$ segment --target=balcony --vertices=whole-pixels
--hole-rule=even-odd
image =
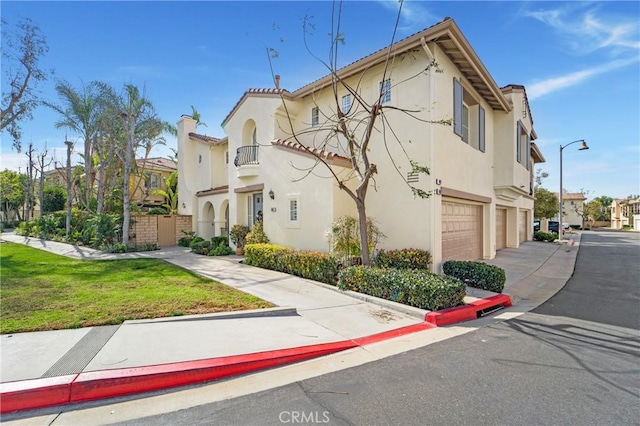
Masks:
[[[258,145],[251,145],[247,146],[243,146],[238,148],[236,152],[236,156],[234,160],[234,164],[237,168],[237,177],[240,178],[256,176],[259,172],[258,149]]]

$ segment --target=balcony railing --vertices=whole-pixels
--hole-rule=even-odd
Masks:
[[[234,166],[238,167],[246,165],[258,165],[258,145],[251,145],[237,148],[236,156],[234,160]]]

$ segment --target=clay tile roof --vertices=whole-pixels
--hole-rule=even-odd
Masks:
[[[196,192],[196,196],[202,196],[216,194],[229,192],[228,191],[229,188],[227,184],[223,186],[219,186],[214,188],[206,189],[208,190],[203,190]]]
[[[251,88],[246,91],[236,103],[224,119],[220,126],[224,127],[225,124],[236,111],[239,107],[242,102],[249,96],[254,95],[282,96],[290,97],[290,92],[284,89],[268,88]]]
[[[160,157],[155,157],[153,158],[141,159],[137,159],[136,163],[138,167],[144,167],[149,168],[158,167],[173,170],[178,170],[175,162],[169,159]]]
[[[190,138],[194,139],[214,145],[219,145],[224,144],[228,142],[228,138],[222,138],[222,139],[209,136],[205,135],[198,134],[190,131],[189,136]]]
[[[273,139],[270,144],[282,148],[304,155],[308,155],[322,158],[341,166],[346,167],[351,167],[351,163],[349,159],[336,153],[315,148],[307,147],[295,141],[287,141],[280,139]]]

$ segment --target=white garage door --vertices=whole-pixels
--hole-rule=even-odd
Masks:
[[[482,257],[482,206],[448,201],[442,201],[442,243],[443,261],[450,260],[476,260]]]
[[[496,208],[496,250],[498,250],[506,247],[507,235],[507,210],[503,208]]]

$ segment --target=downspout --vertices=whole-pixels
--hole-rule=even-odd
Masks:
[[[433,175],[435,165],[434,160],[434,124],[429,122],[427,136],[427,165],[432,173],[429,178],[427,190],[432,192],[432,197],[428,200],[426,210],[429,227],[431,235],[427,235],[429,249],[431,253],[435,255],[437,262],[433,262],[432,267],[432,272],[440,273],[441,247],[441,232],[435,232],[437,223],[436,220],[436,203],[440,203],[440,198],[433,192],[436,188],[434,183],[437,176]],[[427,76],[429,80],[429,87],[427,99],[427,121],[431,121],[433,116],[432,112],[434,99],[435,85],[433,70],[430,68],[427,72]],[[426,42],[425,37],[421,37],[420,40],[421,45],[427,56],[430,64],[435,60],[435,56],[429,47]],[[437,242],[440,241],[440,247],[436,250]],[[440,238],[437,237],[439,233]]]

